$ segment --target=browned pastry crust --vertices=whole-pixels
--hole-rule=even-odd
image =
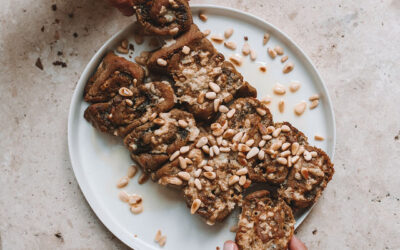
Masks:
[[[325,152],[318,148],[308,145],[304,147],[305,151],[301,154],[297,154],[300,156],[298,160],[291,169],[289,175],[279,190],[279,195],[287,201],[292,206],[296,208],[302,208],[310,206],[316,202],[331,179],[334,173],[333,165]],[[308,152],[315,155],[309,161],[307,158]]]
[[[165,72],[172,76],[175,82],[174,87],[177,96],[178,102],[183,104],[197,118],[203,120],[209,120],[215,116],[218,111],[219,106],[230,102],[235,97],[247,96],[256,97],[256,90],[243,80],[242,76],[235,68],[232,63],[226,61],[223,55],[217,52],[209,40],[207,40],[194,24],[191,29],[176,40],[176,43],[168,47],[162,48],[151,55],[148,61],[148,66],[150,70],[161,72]],[[166,60],[166,66],[159,65],[159,59]]]
[[[286,159],[286,162],[292,160],[294,156],[292,153],[292,144],[297,142],[300,146],[307,145],[307,138],[303,133],[299,131],[288,122],[276,123],[268,129],[268,131],[265,136],[265,145],[259,149],[263,150],[265,157],[262,159],[257,159],[255,164],[249,168],[249,178],[255,182],[267,182],[271,184],[280,184],[286,180],[290,167],[294,164],[285,164],[282,158]],[[274,134],[273,132],[278,129],[282,131],[278,134]],[[282,126],[284,126],[283,132],[282,130]]]
[[[290,207],[280,198],[276,199],[270,197],[268,190],[260,190],[246,196],[243,203],[242,212],[239,218],[238,229],[236,236],[236,242],[240,250],[287,250],[289,242],[293,235],[295,221]]]
[[[91,103],[106,102],[110,100],[117,95],[120,88],[125,87],[132,89],[142,84],[144,76],[144,70],[140,66],[121,57],[116,56],[114,53],[110,52],[104,58],[98,67],[94,75],[89,80],[84,89],[84,100]]]
[[[124,91],[132,91],[126,96],[123,91],[118,91],[116,95],[111,101],[104,103],[96,103],[91,105],[85,110],[84,117],[95,127],[101,131],[117,136],[123,137],[135,128],[143,124],[153,116],[161,112],[165,112],[173,108],[174,104],[174,93],[169,83],[164,81],[165,82],[152,82],[141,85],[136,88],[132,88]]]
[[[156,35],[165,36],[170,35],[174,36],[182,33],[188,30],[191,24],[193,23],[192,16],[188,2],[185,0],[137,0],[134,1],[136,16],[139,23],[143,28],[145,33],[149,35]]]
[[[142,168],[145,172],[150,173],[156,171],[162,164],[166,162],[173,153],[190,142],[194,141],[199,133],[199,130],[193,117],[190,113],[177,109],[173,109],[167,113],[160,113],[158,117],[155,117],[142,125],[136,128],[124,138],[124,144],[128,147],[131,152],[131,156]],[[178,124],[180,120],[186,122],[187,126],[183,127]]]

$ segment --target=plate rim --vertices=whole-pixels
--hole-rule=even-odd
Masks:
[[[144,241],[139,238],[135,238],[127,232],[119,227],[119,224],[114,221],[102,207],[99,203],[88,183],[85,179],[83,173],[79,168],[81,165],[78,159],[79,155],[73,147],[75,139],[72,137],[77,134],[73,132],[75,117],[82,100],[82,96],[85,84],[85,80],[92,75],[94,66],[103,56],[105,51],[109,49],[116,38],[128,30],[132,26],[133,22],[111,36],[97,51],[86,65],[76,85],[71,99],[68,116],[68,128],[67,133],[69,157],[74,174],[82,193],[90,207],[104,226],[114,235],[125,244],[130,247],[136,249],[140,249],[145,246],[152,247]],[[329,113],[329,117],[332,122],[332,151],[330,156],[333,162],[335,152],[336,138],[336,125],[333,107],[330,95],[326,85],[315,66],[309,57],[285,32],[261,18],[247,12],[229,7],[221,6],[210,4],[194,4],[190,6],[193,12],[204,9],[215,9],[221,11],[228,11],[258,21],[281,36],[289,42],[304,58],[316,78],[321,84],[322,89],[325,95]],[[296,228],[301,224],[311,211],[315,204],[312,207],[308,208],[302,216],[296,222]]]

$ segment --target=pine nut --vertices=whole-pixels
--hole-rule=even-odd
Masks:
[[[179,151],[180,151],[181,154],[187,153],[190,149],[190,146],[185,146],[181,147]]]
[[[208,145],[204,145],[203,147],[202,145],[202,149],[206,154],[210,154],[210,149]]]
[[[310,152],[310,153],[312,157],[317,157],[318,155],[319,154],[315,151],[314,151]]]
[[[273,126],[268,126],[267,129],[267,134],[271,134],[275,131],[275,127]]]
[[[309,108],[309,109],[313,110],[312,109],[316,108],[319,104],[319,100],[313,100],[310,105]]]
[[[270,57],[273,59],[277,56],[277,54],[273,49],[269,48],[268,47],[267,51]]]
[[[310,153],[310,151],[309,153],[306,149],[303,154],[304,158],[306,161],[310,161],[312,159],[312,155]]]
[[[276,83],[273,89],[273,90],[276,95],[284,95],[286,93],[285,86],[281,85],[283,84],[277,83]]]
[[[212,148],[215,155],[218,156],[220,153],[219,147],[216,145],[215,144]]]
[[[166,236],[162,236],[158,243],[160,243],[158,244],[162,247],[165,246],[167,238]]]
[[[141,203],[137,205],[133,205],[130,207],[130,211],[134,214],[138,214],[142,212],[143,212],[143,206]]]
[[[281,148],[283,151],[287,150],[291,145],[291,144],[287,142],[283,144]]]
[[[278,109],[280,113],[283,113],[285,108],[285,103],[283,99],[281,99],[278,103]]]
[[[306,179],[310,178],[309,177],[308,169],[307,169],[303,167],[303,169],[302,167],[300,171],[302,175],[305,179]]]
[[[279,147],[280,149],[282,145],[282,141],[277,140],[279,141],[274,142],[271,146],[270,148],[275,151],[279,149]]]
[[[228,129],[224,132],[223,137],[224,138],[228,139],[231,138],[234,134],[234,130],[232,129]]]
[[[250,159],[255,156],[258,155],[259,151],[259,148],[258,147],[255,147],[251,148],[251,149],[246,156],[246,159]]]
[[[288,56],[283,56],[281,59],[281,63],[283,63],[287,61],[288,60]]]
[[[246,177],[247,176],[244,175],[240,176],[239,181],[240,182],[238,182],[240,186],[243,186],[246,182]]]
[[[160,230],[157,231],[154,241],[155,240],[157,242],[159,242],[161,239],[162,235]]]
[[[267,105],[271,103],[272,99],[273,98],[267,95],[266,97],[265,95],[265,97],[261,99],[261,103],[266,104]]]
[[[210,127],[212,129],[210,130],[214,130],[221,129],[222,128],[221,124],[217,123],[212,123]]]
[[[214,172],[204,172],[203,174],[207,179],[214,180],[216,177],[216,173]]]
[[[324,139],[324,137],[319,135],[315,135],[314,138],[315,140],[319,141],[323,141]]]
[[[250,52],[250,58],[253,62],[254,61],[257,59],[257,54],[255,50],[251,49]]]
[[[225,153],[227,153],[231,151],[231,149],[227,147],[220,147],[220,152]]]
[[[136,194],[133,194],[129,196],[129,198],[128,202],[130,205],[134,205],[138,204],[142,202],[142,198],[141,196]]]
[[[318,94],[315,94],[309,97],[309,101],[319,100],[320,98]]]
[[[287,165],[288,167],[292,167],[292,157],[290,154],[287,159]]]
[[[194,181],[194,183],[196,187],[198,190],[202,190],[202,185],[199,179],[197,177]]]
[[[287,163],[287,159],[282,157],[278,157],[280,158],[277,158],[277,162],[282,165],[286,165]]]
[[[128,99],[125,99],[125,101],[129,106],[133,106],[133,104],[132,100]]]
[[[295,155],[297,156],[292,157],[292,163],[294,164],[299,160],[299,156]]]
[[[266,142],[265,140],[262,140],[260,141],[258,146],[261,148],[265,146]]]
[[[190,174],[184,171],[182,171],[178,173],[178,176],[183,180],[187,181],[191,178]]]
[[[118,195],[119,199],[124,202],[128,202],[129,200],[129,195],[126,191],[122,190],[121,190]]]
[[[264,135],[268,134],[269,130],[268,132],[268,128],[266,128],[263,124],[259,123],[258,125],[258,129],[261,134]]]
[[[182,51],[183,54],[188,55],[190,52],[190,48],[187,46],[183,46]]]
[[[268,42],[270,38],[270,34],[269,33],[265,33],[263,36],[263,45],[266,45]]]
[[[212,35],[211,38],[211,40],[217,43],[222,43],[224,40],[224,38],[219,35]]]
[[[283,55],[284,53],[284,51],[282,47],[278,46],[277,45],[274,49],[274,51],[275,51],[277,55]]]
[[[293,93],[299,90],[301,86],[300,82],[296,81],[292,81],[290,84],[289,88],[292,93],[293,91]]]
[[[198,97],[197,100],[199,104],[200,104],[204,103],[205,93],[203,92],[201,92]]]
[[[243,143],[245,143],[249,138],[248,134],[246,133],[244,133],[243,137],[242,137],[240,142]]]
[[[235,42],[231,41],[226,41],[228,42],[224,42],[224,46],[229,49],[234,50],[238,47],[237,46]]]
[[[209,29],[204,30],[202,33],[205,35],[203,36],[208,36],[211,32],[211,30]]]
[[[264,150],[260,150],[258,154],[258,158],[259,160],[263,160],[265,156],[265,154]]]
[[[220,137],[217,137],[216,142],[217,140],[217,145],[221,145],[223,140],[222,136],[218,136]]]
[[[229,58],[230,61],[234,64],[239,67],[242,65],[243,60],[240,56],[236,55],[231,55]]]
[[[271,135],[264,135],[263,134],[262,139],[267,141],[273,138],[272,137]]]
[[[282,129],[280,128],[279,128],[275,129],[275,130],[272,134],[273,137],[278,137],[280,134]]]
[[[173,36],[177,34],[178,34],[179,30],[179,28],[177,27],[172,28],[174,29],[169,30],[169,34]]]
[[[224,33],[225,38],[227,39],[231,37],[234,31],[232,28],[228,28],[230,29],[227,29]]]
[[[203,169],[208,172],[213,172],[214,168],[213,170],[213,167],[209,166],[205,165],[207,166],[203,166]]]
[[[295,65],[291,62],[290,62],[288,63],[284,66],[284,67],[282,72],[286,74],[287,73],[291,72],[293,70],[294,66]]]
[[[121,47],[123,46],[118,46],[116,50],[117,50],[118,53],[123,54],[128,54],[129,52],[129,50],[125,48]]]
[[[181,169],[186,169],[187,167],[187,163],[186,159],[185,159],[181,156],[179,156],[178,161],[179,161],[179,165]]]
[[[133,96],[133,92],[129,89],[125,87],[121,87],[118,92],[121,96],[128,97]]]
[[[259,69],[262,73],[266,73],[267,71],[267,67],[265,66],[260,66]]]
[[[216,93],[219,93],[221,89],[220,89],[219,85],[213,82],[209,82],[209,88]]]
[[[180,178],[176,177],[166,177],[165,179],[168,184],[179,186],[183,184],[182,180]]]
[[[254,140],[252,139],[248,140],[247,140],[245,144],[250,147],[251,146],[254,144]]]
[[[216,93],[214,92],[207,92],[205,95],[206,98],[212,100],[216,98]]]
[[[149,178],[151,176],[147,175],[149,174],[143,173],[139,176],[138,181],[138,183],[141,185],[145,183]]]
[[[191,159],[187,158],[185,158],[186,163],[189,164],[193,164],[193,161]]]
[[[246,168],[242,168],[236,171],[236,175],[240,175],[238,176],[244,175],[248,173],[248,169]]]
[[[231,186],[238,182],[240,178],[238,177],[240,176],[235,175],[231,176],[228,180],[228,185]]]
[[[180,151],[178,150],[176,151],[171,155],[169,160],[172,161],[176,159],[180,154]]]
[[[227,118],[230,118],[228,119],[232,118],[236,111],[235,107],[234,109],[233,107],[227,114]]]
[[[282,125],[281,128],[282,132],[287,132],[291,131],[290,127],[286,125]]]
[[[250,147],[244,144],[240,143],[238,146],[238,150],[241,152],[247,152],[251,150]]]
[[[136,165],[133,165],[129,167],[128,172],[127,174],[128,178],[133,178],[136,174],[138,169]]]
[[[195,199],[192,204],[191,207],[191,214],[197,213],[196,212],[200,207],[201,203],[202,203],[200,199]]]
[[[307,104],[305,104],[307,103],[303,101],[299,103],[295,106],[294,110],[295,114],[299,116],[303,114],[305,112]]]
[[[291,149],[292,155],[296,155],[298,151],[300,146],[298,142],[294,142],[291,147]]]
[[[224,105],[220,105],[219,107],[219,111],[222,113],[226,113],[230,110]]]
[[[246,41],[243,45],[242,49],[242,53],[245,57],[246,56],[250,54],[250,47],[248,43]]]
[[[201,137],[198,141],[196,145],[197,148],[201,148],[202,147],[208,143],[208,138],[206,137]]]
[[[280,155],[282,157],[286,157],[290,155],[292,153],[288,150],[281,152]]]
[[[305,149],[303,146],[300,146],[300,147],[297,153],[296,154],[296,155],[300,155],[304,153]]]
[[[243,132],[239,132],[233,137],[232,141],[235,142],[239,142],[243,136]]]
[[[178,120],[178,125],[183,128],[184,128],[188,127],[188,123],[186,121],[182,120]]]
[[[158,58],[157,60],[157,64],[160,66],[167,66],[167,61],[161,58]]]
[[[256,108],[257,113],[261,116],[265,116],[267,113],[268,112],[264,109],[260,108]]]
[[[199,15],[199,19],[204,22],[205,22],[209,19],[208,18],[204,13],[200,13]]]
[[[129,178],[127,177],[123,177],[117,182],[117,186],[118,188],[122,188],[128,185],[129,181]]]

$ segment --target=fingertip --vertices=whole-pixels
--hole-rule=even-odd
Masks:
[[[235,242],[234,242],[230,240],[229,240],[225,242],[223,248],[223,250],[238,250],[238,247]]]
[[[289,243],[289,250],[307,250],[307,248],[305,244],[297,238],[298,237],[293,236]]]

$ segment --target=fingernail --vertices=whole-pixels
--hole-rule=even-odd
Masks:
[[[232,241],[226,241],[224,244],[223,250],[236,250],[239,248],[237,248],[235,243]]]

